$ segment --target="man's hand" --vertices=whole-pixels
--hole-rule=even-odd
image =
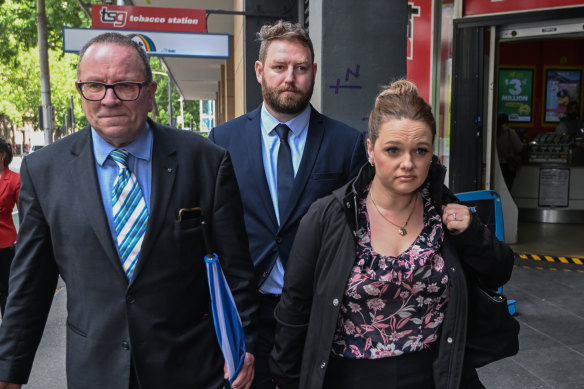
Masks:
[[[11,383],[5,382],[0,382],[0,389],[21,389],[22,385],[20,384]]]
[[[244,363],[241,369],[232,385],[232,389],[248,389],[250,388],[254,378],[254,369],[255,357],[250,353],[246,353]],[[229,379],[227,365],[224,365],[224,377],[227,381]],[[5,389],[13,389],[9,387]],[[0,385],[0,389],[3,389]],[[14,389],[20,389],[19,387]]]

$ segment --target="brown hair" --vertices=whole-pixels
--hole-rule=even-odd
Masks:
[[[135,50],[144,66],[144,74],[145,78],[144,82],[150,82],[153,80],[152,73],[148,56],[144,49],[136,42],[128,37],[119,33],[113,32],[107,32],[97,36],[88,41],[82,48],[80,52],[77,68],[77,76],[79,79],[80,71],[80,64],[88,48],[93,45],[105,43],[114,44],[131,48]]]
[[[259,53],[259,62],[264,63],[266,57],[266,53],[269,46],[274,40],[282,40],[294,42],[299,42],[310,49],[312,64],[314,61],[314,51],[312,42],[307,31],[299,24],[280,20],[272,25],[264,25],[257,34],[257,38],[261,43]]]
[[[374,107],[369,116],[369,130],[368,137],[373,145],[378,138],[380,128],[386,121],[405,119],[424,122],[429,126],[432,132],[432,139],[433,141],[436,133],[436,125],[431,106],[422,98],[418,95],[418,91],[416,86],[413,82],[403,79],[392,82],[390,86],[385,86],[376,98]]]

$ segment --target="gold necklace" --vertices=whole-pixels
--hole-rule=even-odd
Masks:
[[[407,226],[414,211],[417,200],[418,195],[414,195],[414,199],[411,199],[410,202],[414,201],[414,205],[411,210],[408,217],[403,226],[399,226],[399,225],[389,220],[380,210],[376,204],[372,196],[372,190],[370,190],[369,194],[372,202],[374,206],[377,211],[386,221],[395,226],[398,227],[398,232],[401,236],[405,236],[407,233],[407,231],[405,227]]]

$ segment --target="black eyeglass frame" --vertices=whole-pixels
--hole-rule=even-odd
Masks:
[[[151,83],[147,81],[143,82],[138,82],[124,81],[111,84],[108,84],[96,81],[87,81],[85,82],[77,82],[76,85],[83,98],[89,101],[101,101],[106,97],[108,89],[112,89],[116,97],[121,101],[134,101],[140,97],[141,89]],[[82,86],[86,84],[99,84],[105,86],[104,95],[99,99],[91,99],[86,97],[83,91]],[[130,84],[138,86],[138,91],[137,96],[133,99],[125,99],[118,96],[115,87],[116,86],[121,84]]]

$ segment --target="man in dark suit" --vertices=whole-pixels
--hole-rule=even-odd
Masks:
[[[259,59],[255,64],[256,77],[262,89],[263,104],[252,112],[235,119],[212,130],[208,138],[228,150],[232,158],[243,201],[245,221],[260,294],[260,337],[255,351],[256,363],[255,379],[252,388],[275,388],[269,373],[268,358],[274,343],[275,320],[273,312],[282,290],[284,270],[300,219],[314,201],[344,184],[355,175],[366,160],[361,134],[356,130],[318,113],[309,103],[313,91],[316,69],[312,43],[307,33],[300,25],[281,21],[275,24],[263,26],[258,35],[261,42]]]
[[[213,248],[218,254],[246,330],[248,349],[253,350],[256,336],[257,294],[244,226],[241,199],[228,153],[196,134],[160,125],[147,118],[156,88],[146,54],[135,42],[120,34],[109,33],[93,38],[81,51],[76,86],[83,98],[83,109],[91,126],[26,157],[21,166],[20,218],[21,222],[6,313],[0,328],[0,381],[0,388],[18,388],[27,381],[51,304],[59,273],[67,285],[67,380],[69,389],[97,389],[222,388],[224,384],[223,358],[213,329],[204,261],[205,249],[199,211],[190,210],[178,216],[180,209],[200,207],[210,232]],[[235,383],[235,387],[248,388],[253,378],[253,354],[247,354],[244,366]],[[135,203],[123,201],[132,197]]]

